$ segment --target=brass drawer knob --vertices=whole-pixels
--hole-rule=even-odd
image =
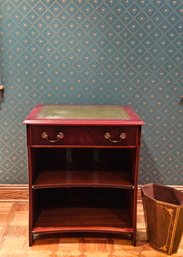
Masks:
[[[51,143],[55,143],[64,138],[64,136],[63,132],[59,132],[56,137],[56,139],[49,139],[48,136],[47,132],[43,132],[41,135],[41,138],[46,140]]]
[[[122,132],[119,136],[119,139],[113,139],[110,133],[108,132],[107,131],[104,135],[104,137],[107,141],[108,140],[113,143],[117,143],[121,141],[122,140],[126,139],[126,133]]]

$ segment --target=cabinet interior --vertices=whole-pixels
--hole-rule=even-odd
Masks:
[[[90,231],[97,231],[98,227],[103,232],[112,227],[122,232],[127,231],[132,232],[133,216],[130,214],[134,212],[131,209],[129,198],[133,199],[133,190],[129,190],[113,189],[109,190],[105,188],[55,188],[53,189],[43,189],[34,191],[34,219],[33,230],[34,232],[57,231],[59,230],[64,231],[72,227],[72,230],[79,231],[82,226],[82,232],[85,227],[90,227]]]
[[[33,160],[32,165],[34,166],[32,175],[33,185],[36,188],[56,186],[83,186],[86,184],[93,186],[101,185],[99,186],[122,187],[133,188],[134,176],[133,172],[134,170],[134,163],[136,151],[135,149],[99,149],[85,148],[81,149],[73,148],[54,148],[51,152],[49,148],[32,148],[32,154]]]

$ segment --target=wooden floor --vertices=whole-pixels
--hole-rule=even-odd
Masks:
[[[35,240],[32,247],[28,247],[28,201],[3,202],[0,202],[0,256],[3,257],[53,257],[121,257],[156,257],[167,256],[166,254],[153,250],[146,241],[146,236],[142,204],[140,200],[138,203],[138,232],[137,245],[136,247],[132,246],[130,240],[109,238],[91,238],[87,237],[83,238],[68,238],[62,237],[58,238],[40,238]],[[178,252],[170,256],[183,257],[183,237]]]

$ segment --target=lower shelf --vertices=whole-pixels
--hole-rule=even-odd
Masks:
[[[130,221],[129,215],[126,209],[112,208],[46,208],[41,210],[32,230],[33,233],[49,233],[72,232],[93,232],[130,233],[134,232],[132,225]]]

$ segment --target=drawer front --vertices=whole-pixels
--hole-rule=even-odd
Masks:
[[[137,144],[138,126],[31,126],[30,133],[31,133],[30,138],[30,143],[33,145],[53,145],[82,146],[136,146]]]

